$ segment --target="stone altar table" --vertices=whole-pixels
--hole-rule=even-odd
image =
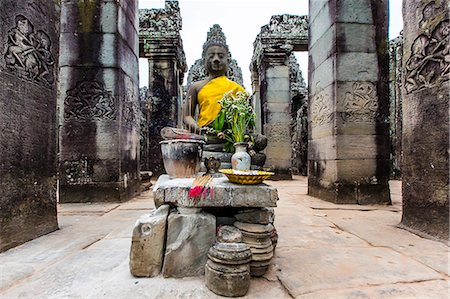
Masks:
[[[213,179],[211,186],[214,191],[199,199],[194,200],[187,195],[193,183],[194,178],[182,178],[170,179],[168,175],[161,175],[153,188],[155,205],[158,207],[164,204],[170,204],[175,206],[184,207],[210,208],[219,207],[248,208],[276,207],[278,196],[277,189],[264,183],[253,185],[243,185],[232,183],[224,176]]]

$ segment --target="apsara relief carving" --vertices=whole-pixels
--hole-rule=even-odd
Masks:
[[[345,92],[344,101],[344,111],[341,115],[344,121],[357,122],[372,122],[376,119],[378,110],[378,100],[375,83],[370,82],[356,82],[352,84],[350,89]]]
[[[71,89],[66,92],[67,95],[64,102],[64,119],[89,120],[112,120],[116,119],[116,105],[115,100],[110,91],[106,90],[102,83],[95,81],[84,81],[77,84],[75,88]]]
[[[311,126],[312,128],[329,123],[332,119],[332,111],[330,103],[330,95],[321,89],[312,99],[310,111],[311,115]]]
[[[50,50],[51,48],[51,41],[49,36],[44,31],[40,30],[35,31],[32,23],[24,15],[17,15],[15,18],[15,26],[8,31],[6,43],[6,50],[4,57],[7,69],[13,72],[22,78],[29,79],[37,83],[43,84],[47,86],[52,85],[54,81],[54,67],[55,61],[53,55]]]
[[[450,78],[450,23],[447,15],[442,21],[436,23],[436,18],[441,15],[439,11],[445,12],[445,8],[440,8],[434,0],[424,7],[420,24],[422,32],[414,41],[411,46],[411,56],[406,62],[405,66],[406,72],[404,85],[407,93],[437,86],[442,82]]]

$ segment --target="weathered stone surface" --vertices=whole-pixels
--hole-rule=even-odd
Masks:
[[[166,175],[161,175],[153,188],[155,204],[158,206],[164,203],[171,203],[178,206],[195,207],[222,207],[226,206],[231,207],[275,207],[278,199],[277,190],[269,185],[263,183],[256,185],[240,185],[229,182],[226,177],[218,178],[213,178],[212,186],[214,190],[212,194],[208,193],[206,196],[194,201],[193,199],[189,198],[188,193],[192,185],[194,179],[185,178],[175,179],[171,179]]]
[[[272,208],[263,208],[259,209],[244,209],[239,211],[235,216],[236,219],[241,222],[259,224],[266,224],[273,223],[274,219],[274,209]]]
[[[166,248],[162,273],[164,277],[179,277],[198,276],[204,274],[208,250],[214,244],[216,227],[215,218],[213,215],[204,213],[192,214],[181,214],[173,212],[168,216],[168,222]]]
[[[249,264],[243,265],[237,269],[236,268],[228,269],[231,267],[220,267],[220,270],[215,269],[214,262],[209,260],[205,267],[205,283],[208,289],[216,294],[227,297],[237,297],[244,296],[248,291],[250,285],[250,281]]]
[[[402,91],[403,101],[403,131],[402,146],[403,154],[402,167],[403,189],[403,215],[402,222],[405,226],[448,240],[449,234],[449,136],[450,129],[449,110],[449,78],[450,63],[448,59],[449,31],[449,1],[411,2],[404,1],[404,23],[403,65],[405,81]]]
[[[237,243],[242,242],[242,234],[239,229],[233,226],[229,225],[222,225],[224,226],[220,226],[217,232],[217,240],[218,242],[227,243]]]
[[[139,168],[139,125],[138,78],[137,71],[138,60],[136,43],[137,33],[134,25],[137,14],[137,0],[81,4],[74,0],[61,2],[61,10],[64,17],[62,24],[64,32],[61,39],[59,90],[60,132],[60,202],[125,201],[140,191]],[[112,13],[106,19],[105,13]],[[76,25],[67,25],[76,21]],[[118,26],[111,26],[115,22]]]
[[[388,104],[388,91],[386,79],[388,72],[387,47],[386,43],[387,31],[387,1],[363,1],[348,0],[342,1],[328,1],[320,10],[310,26],[310,74],[309,78],[310,106],[309,122],[310,126],[310,137],[308,148],[309,194],[337,203],[390,203],[388,186],[389,166],[386,162],[389,158]],[[318,46],[325,48],[316,51]]]
[[[137,277],[152,277],[157,276],[160,272],[163,264],[164,248],[165,247],[166,231],[167,218],[169,213],[169,205],[163,205],[153,212],[153,213],[141,216],[137,221],[133,230],[131,243],[130,258],[130,272]]]
[[[243,243],[218,242],[211,247],[208,252],[208,258],[214,262],[229,265],[240,265],[245,264],[250,262],[252,258],[252,253],[249,246]]]
[[[2,35],[0,44],[2,51],[0,58],[0,209],[0,252],[1,252],[58,229],[56,205],[56,184],[57,122],[56,110],[57,92],[56,79],[58,75],[59,29],[59,5],[53,1],[20,1],[4,0],[0,6],[0,28]]]

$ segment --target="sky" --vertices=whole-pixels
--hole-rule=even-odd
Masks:
[[[180,11],[182,18],[182,29],[180,33],[182,38],[188,68],[190,68],[196,60],[201,58],[202,48],[210,28],[215,24],[220,24],[224,33],[233,59],[235,59],[242,70],[244,83],[244,87],[251,92],[251,77],[249,68],[253,51],[253,43],[262,26],[268,24],[271,16],[281,14],[308,15],[308,0],[179,0]],[[390,0],[390,18],[389,39],[395,38],[403,27],[402,14],[402,0]],[[308,56],[307,52],[294,52],[305,80],[307,82]],[[148,63],[146,59],[139,59],[140,87],[148,85]],[[139,9],[164,8],[164,0],[139,0]]]

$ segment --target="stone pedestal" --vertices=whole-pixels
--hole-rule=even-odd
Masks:
[[[62,18],[60,43],[61,47],[60,60],[59,94],[60,144],[60,202],[124,201],[135,195],[139,190],[139,147],[138,88],[137,9],[137,0],[112,1],[84,1],[68,0],[61,3]]]
[[[168,175],[161,175],[153,188],[155,205],[159,206],[165,203],[183,207],[213,207],[234,207],[238,208],[257,207],[275,207],[278,199],[277,189],[269,185],[263,183],[256,185],[240,185],[229,182],[226,177],[214,178],[210,186],[214,188],[214,192],[209,192],[205,197],[195,200],[189,198],[188,194],[194,180],[193,178],[187,178],[169,179]]]
[[[403,181],[403,214],[402,223],[406,226],[443,239],[449,238],[449,98],[450,87],[449,32],[449,14],[448,9],[450,2],[446,1],[404,1],[404,39],[403,52],[404,83],[402,92],[403,96],[403,159],[402,163]]]
[[[390,168],[388,122],[389,101],[387,81],[388,77],[387,28],[387,1],[369,0],[349,0],[341,1],[310,1],[309,10],[310,33],[309,48],[309,95],[308,194],[336,203],[378,204],[390,204],[390,199],[388,181]]]
[[[0,59],[0,194],[0,252],[58,229],[56,205],[56,163],[57,141],[56,105],[57,97],[56,79],[58,75],[59,29],[60,8],[58,2],[38,0],[23,1],[3,0],[0,6],[0,29],[2,33],[1,44],[2,53]]]

